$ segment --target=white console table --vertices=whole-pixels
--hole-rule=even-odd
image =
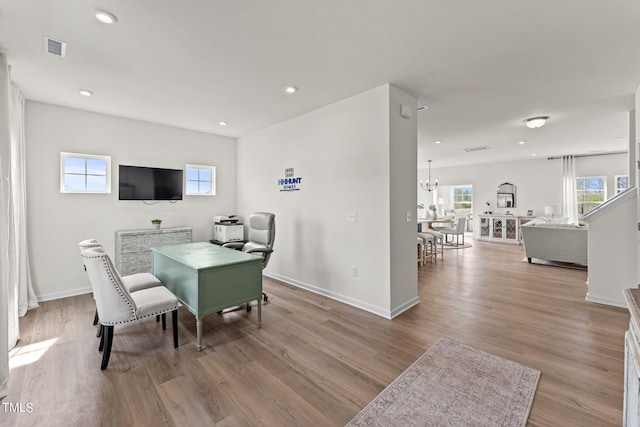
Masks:
[[[116,267],[119,271],[121,275],[127,275],[145,272],[152,273],[152,260],[151,247],[159,246],[172,245],[192,242],[192,228],[180,227],[182,228],[150,229],[126,230],[116,230],[115,235],[115,259]]]
[[[640,425],[640,336],[639,332],[640,318],[640,289],[625,289],[624,294],[630,314],[629,330],[625,334],[624,386],[623,415],[623,426],[628,427],[636,427]]]
[[[521,237],[520,234],[520,226],[533,218],[529,217],[510,215],[495,215],[479,214],[480,228],[478,240],[514,244],[520,244]]]

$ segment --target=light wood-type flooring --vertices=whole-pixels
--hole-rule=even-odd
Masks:
[[[23,412],[7,412],[7,404],[0,408],[0,426],[152,426],[255,425],[278,426],[343,426],[438,339],[444,336],[542,371],[528,423],[535,426],[620,426],[622,421],[624,332],[629,320],[628,310],[585,302],[587,271],[523,263],[523,247],[474,241],[471,248],[445,251],[445,260],[419,267],[420,304],[391,321],[315,294],[267,278],[263,283],[270,300],[263,308],[263,328],[256,329],[257,309],[205,316],[203,328],[204,351],[195,351],[195,319],[182,307],[179,313],[180,347],[173,349],[170,321],[164,333],[154,319],[116,328],[109,369],[101,372],[98,342],[92,322],[95,305],[90,294],[46,302],[21,319],[21,341],[12,354],[9,394],[2,403],[20,404]]]

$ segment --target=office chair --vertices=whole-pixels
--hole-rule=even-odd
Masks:
[[[228,242],[221,246],[241,250],[244,252],[257,254],[262,256],[263,260],[262,265],[263,270],[267,265],[273,250],[275,235],[275,214],[266,212],[255,212],[250,215],[249,220],[248,240],[245,242]],[[268,301],[267,295],[263,292],[263,301]],[[247,311],[250,311],[250,305],[247,305]]]

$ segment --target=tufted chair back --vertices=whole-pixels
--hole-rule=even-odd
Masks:
[[[83,250],[81,256],[91,283],[98,311],[100,314],[100,323],[104,325],[113,325],[129,321],[135,319],[136,307],[129,293],[123,284],[120,276],[113,264],[110,258],[100,246]]]

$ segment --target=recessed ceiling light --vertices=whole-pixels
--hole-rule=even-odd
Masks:
[[[441,140],[437,140],[433,142],[436,144],[440,144],[443,142]]]
[[[531,156],[537,156],[537,153],[532,153]]]
[[[220,121],[217,123],[221,126],[225,126],[229,123],[225,121]]]
[[[79,89],[79,93],[84,96],[89,97],[93,95],[93,92],[89,90],[85,89]]]
[[[285,92],[289,93],[291,94],[296,92],[297,90],[297,88],[293,86],[289,86],[285,88]]]
[[[549,118],[548,116],[537,116],[539,117],[535,117],[527,119],[523,121],[528,128],[538,128],[544,126],[546,122]]]
[[[117,22],[117,17],[109,12],[101,10],[96,10],[94,14],[95,18],[101,22],[107,24],[113,24]]]
[[[521,145],[522,145],[526,143],[526,141],[522,140],[517,143]]]

